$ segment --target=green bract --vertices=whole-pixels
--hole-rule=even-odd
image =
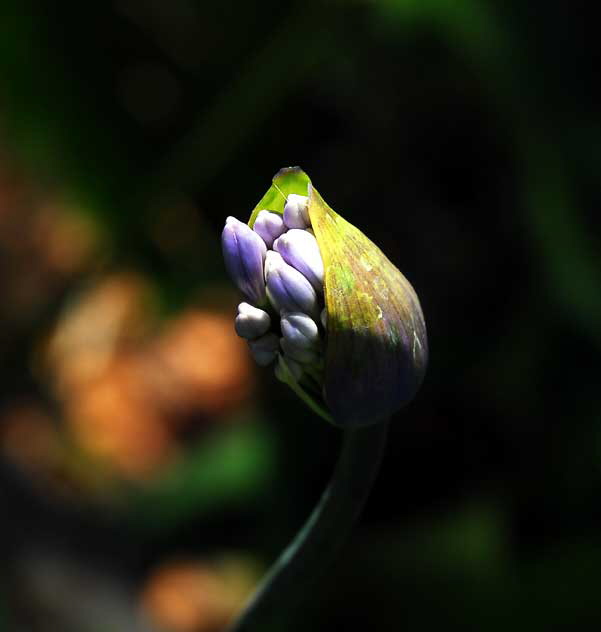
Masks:
[[[321,393],[296,379],[283,362],[282,377],[301,398],[325,419],[341,427],[358,427],[378,422],[388,417],[414,397],[424,377],[428,357],[426,328],[420,304],[416,294],[409,282],[372,241],[328,206],[300,167],[281,169],[273,179],[273,183],[252,213],[248,224],[252,227],[259,210],[266,209],[282,214],[287,196],[292,193],[308,196],[310,219],[325,267],[324,295],[327,312],[327,328],[325,340],[325,363]]]

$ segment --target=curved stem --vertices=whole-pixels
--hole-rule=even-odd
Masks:
[[[330,483],[307,521],[270,570],[236,622],[229,628],[228,632],[260,632],[310,590],[315,579],[335,556],[360,513],[368,496],[380,466],[387,435],[388,421],[364,428],[346,430],[341,453]]]

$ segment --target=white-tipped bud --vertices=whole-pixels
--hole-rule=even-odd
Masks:
[[[258,338],[266,333],[269,329],[271,324],[271,320],[268,313],[243,301],[238,307],[238,314],[235,320],[235,330],[240,337],[250,340]]]
[[[306,230],[292,229],[279,237],[274,245],[274,249],[281,255],[285,262],[292,266],[304,275],[310,282],[316,291],[323,292],[324,274],[324,267],[318,244],[314,236]]]
[[[310,219],[308,213],[308,197],[295,194],[289,194],[284,209],[284,213],[283,217],[284,223],[288,228],[294,228],[305,229],[311,225]]]
[[[271,248],[273,243],[280,235],[286,231],[286,226],[285,226],[281,215],[267,210],[261,210],[257,216],[252,229],[265,241],[267,247]]]
[[[320,319],[321,323],[324,329],[327,329],[327,317],[328,319],[327,310],[325,306],[322,311],[321,310]]]
[[[313,364],[318,362],[319,358],[318,353],[311,348],[297,346],[288,339],[284,337],[280,339],[281,347],[285,354],[285,355],[302,364]]]
[[[318,327],[314,320],[305,313],[297,312],[290,312],[283,315],[281,319],[281,328],[283,336],[288,342],[298,348],[315,349],[319,343],[319,332]]]
[[[279,341],[277,336],[273,333],[269,333],[255,340],[249,341],[249,348],[254,359],[259,366],[267,366],[275,360],[279,349]]]

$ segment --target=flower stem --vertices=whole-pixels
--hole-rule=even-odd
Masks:
[[[379,469],[386,441],[388,421],[363,428],[345,430],[341,454],[330,482],[308,520],[272,567],[239,617],[227,632],[261,632],[279,616],[285,613],[313,589],[315,579],[335,556],[362,510]]]

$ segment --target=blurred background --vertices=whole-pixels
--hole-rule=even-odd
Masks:
[[[221,264],[219,237],[226,215],[246,218],[280,167],[299,164],[331,205],[373,239],[405,273],[420,295],[429,330],[431,364],[419,397],[394,419],[386,459],[365,513],[340,557],[298,612],[285,615],[280,630],[550,630],[587,629],[601,624],[601,407],[598,360],[601,337],[601,274],[597,220],[601,139],[598,28],[591,16],[564,3],[485,0],[266,1],[262,3],[140,0],[76,3],[0,0],[0,630],[44,632],[220,632],[308,514],[332,471],[341,435],[309,413],[269,371],[256,369],[232,327],[238,297]]]

